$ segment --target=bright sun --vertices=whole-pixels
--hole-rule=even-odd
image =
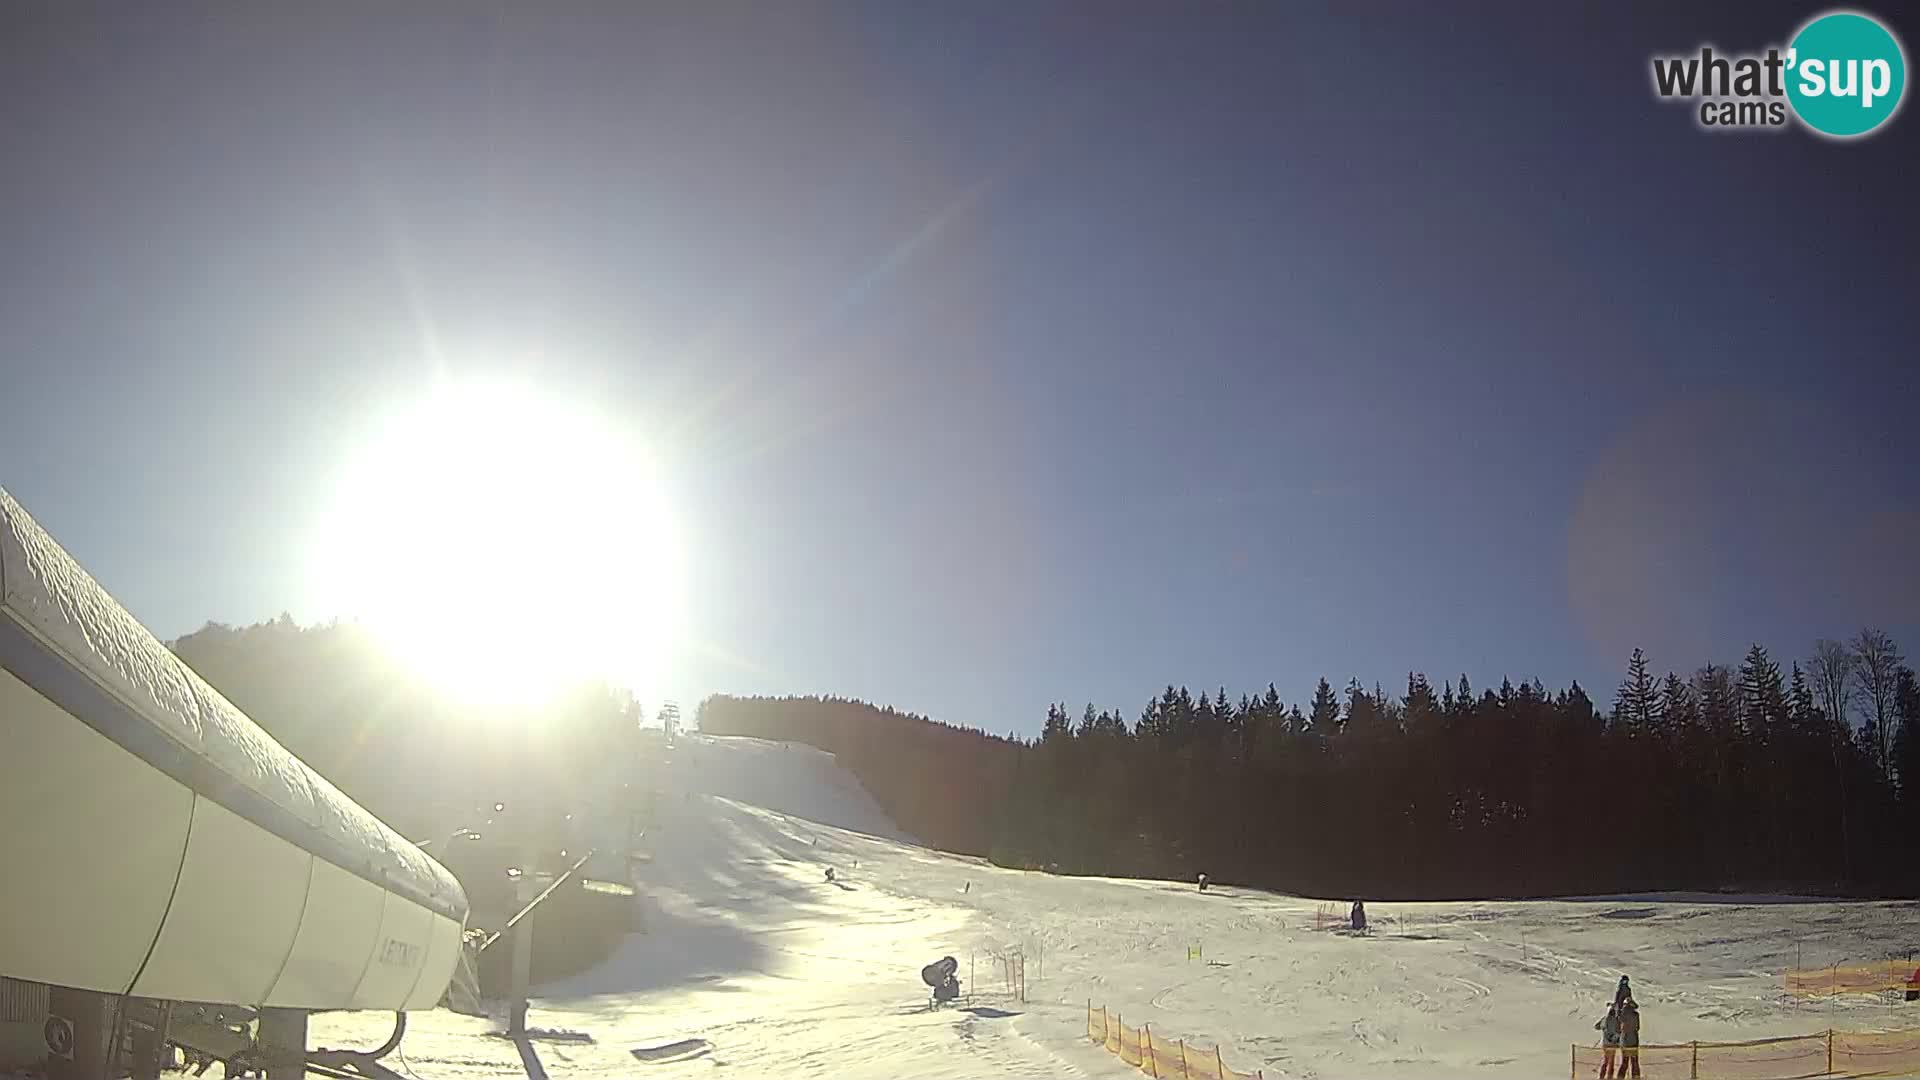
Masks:
[[[424,401],[387,417],[342,474],[317,557],[316,582],[327,606],[363,620],[402,658],[456,697],[477,704],[528,705],[589,678],[648,692],[657,687],[675,658],[681,613],[681,553],[674,522],[645,446],[609,418],[514,383],[445,385]]]

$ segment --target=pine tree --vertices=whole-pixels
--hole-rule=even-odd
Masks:
[[[1334,733],[1338,728],[1340,717],[1339,703],[1327,680],[1323,676],[1318,682],[1310,706],[1310,712],[1307,718],[1310,731],[1316,735],[1325,736]]]
[[[1627,673],[1617,692],[1614,708],[1615,723],[1622,726],[1630,733],[1651,732],[1654,724],[1655,698],[1654,685],[1648,669],[1646,656],[1639,647],[1635,647],[1629,658]]]
[[[1346,692],[1346,705],[1341,727],[1343,733],[1367,735],[1375,734],[1380,726],[1378,712],[1374,699],[1362,688],[1357,679],[1350,679]]]
[[[1740,709],[1746,729],[1764,741],[1768,739],[1773,728],[1785,720],[1786,698],[1780,670],[1763,646],[1755,643],[1750,648],[1740,668]]]
[[[1576,679],[1565,693],[1560,709],[1567,719],[1577,724],[1580,730],[1586,730],[1592,727],[1597,718],[1594,703]]]
[[[1814,731],[1818,708],[1799,664],[1796,660],[1792,665],[1790,686],[1788,691],[1787,706],[1789,723],[1798,732],[1804,733]]]
[[[1435,696],[1432,688],[1424,674],[1409,672],[1403,710],[1406,728],[1409,733],[1423,733],[1436,722],[1441,712],[1441,703]]]
[[[1709,664],[1698,673],[1695,680],[1701,723],[1724,745],[1729,744],[1737,727],[1738,709],[1738,695],[1728,669],[1723,666]]]
[[[1679,678],[1675,673],[1669,672],[1661,685],[1659,711],[1668,730],[1676,733],[1698,725],[1700,721],[1698,699],[1692,684]]]
[[[1041,741],[1044,745],[1064,742],[1072,733],[1071,723],[1065,704],[1050,704],[1042,730]]]
[[[1212,700],[1202,690],[1193,709],[1193,729],[1198,737],[1207,740],[1214,740],[1220,732],[1220,724]]]

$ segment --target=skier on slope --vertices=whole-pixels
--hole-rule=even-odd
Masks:
[[[1632,998],[1632,992],[1628,975],[1623,974],[1618,983],[1613,1001],[1613,1005],[1617,1008]]]
[[[1350,911],[1350,927],[1356,932],[1365,932],[1367,925],[1367,918],[1363,901],[1355,900]]]

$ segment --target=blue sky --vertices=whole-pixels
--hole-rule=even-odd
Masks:
[[[658,450],[687,544],[691,651],[659,694],[826,692],[853,695],[992,730],[1036,730],[1050,699],[1137,708],[1168,681],[1307,697],[1316,676],[1401,685],[1407,672],[1584,683],[1606,700],[1635,642],[1664,670],[1735,659],[1755,639],[1788,656],[1871,621],[1920,648],[1920,475],[1915,472],[1915,118],[1844,146],[1801,133],[1709,134],[1649,91],[1650,54],[1780,44],[1815,7],[1745,5],[1736,13],[1379,4],[1330,15],[1275,5],[627,5],[533,9],[464,4],[322,11],[64,6],[25,15],[0,44],[0,480],[132,610],[165,637],[217,620],[328,616],[303,569],[327,484],[375,409],[421,391],[437,373],[516,376],[622,416]]]

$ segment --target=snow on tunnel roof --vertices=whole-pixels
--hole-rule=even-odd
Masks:
[[[0,487],[0,664],[78,720],[189,788],[327,862],[449,918],[462,921],[468,912],[464,892],[449,872],[340,791],[276,741],[168,649],[109,594],[4,489]]]

